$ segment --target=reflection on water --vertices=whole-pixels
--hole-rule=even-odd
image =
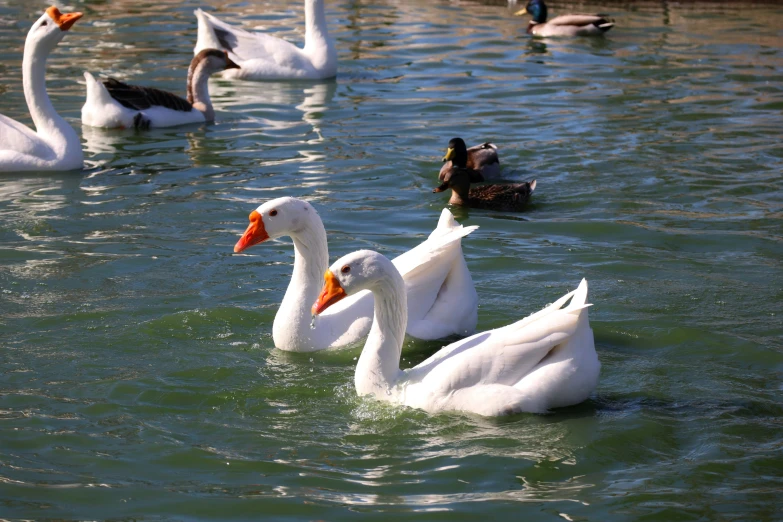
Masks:
[[[337,37],[341,63],[336,82],[209,82],[217,113],[216,123],[141,132],[80,128],[84,70],[181,92],[195,39],[194,3],[168,2],[140,7],[126,2],[94,3],[49,60],[47,87],[57,110],[82,133],[89,168],[82,173],[0,177],[0,449],[3,517],[128,518],[156,513],[165,518],[251,518],[262,512],[306,519],[341,519],[352,513],[445,512],[447,518],[541,519],[660,520],[695,518],[774,519],[780,462],[781,281],[781,122],[783,66],[779,33],[783,14],[775,5],[732,3],[616,2],[551,4],[551,12],[609,11],[618,24],[604,39],[530,39],[509,2],[419,2],[326,2],[331,32]],[[432,193],[445,143],[454,136],[499,144],[504,179],[538,179],[539,187],[527,211],[516,215],[454,208],[458,220],[482,227],[462,243],[481,300],[479,328],[499,327],[539,309],[586,277],[590,280],[591,319],[603,368],[597,395],[585,404],[546,415],[490,420],[461,415],[431,415],[356,397],[352,377],[360,347],[333,354],[287,354],[272,349],[271,324],[290,278],[294,249],[287,238],[233,256],[232,248],[252,209],[270,197],[293,196],[311,199],[326,225],[332,259],[358,248],[375,248],[393,257],[428,235],[448,197]],[[0,7],[1,113],[30,123],[20,85],[24,32],[40,10],[14,0]],[[302,1],[212,6],[221,18],[246,28],[260,27],[301,45],[304,30]],[[401,366],[417,365],[442,345],[407,340]]]

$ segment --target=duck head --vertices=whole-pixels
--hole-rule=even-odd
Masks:
[[[515,13],[515,15],[520,16],[527,14],[530,14],[533,22],[541,24],[546,22],[547,18],[547,8],[543,0],[529,0],[525,8]]]
[[[33,25],[30,29],[26,38],[25,46],[33,46],[50,52],[61,41],[65,34],[77,20],[83,16],[82,12],[68,13],[61,13],[57,7],[51,6],[45,12]]]
[[[450,140],[448,146],[445,156],[443,158],[443,162],[451,161],[454,166],[465,168],[467,166],[468,156],[466,144],[461,138],[457,137]]]
[[[288,197],[283,197],[266,202],[250,213],[249,218],[250,223],[243,235],[234,246],[234,252],[239,253],[252,246],[278,237],[294,235],[307,224],[311,216],[317,216],[316,211],[308,202]]]

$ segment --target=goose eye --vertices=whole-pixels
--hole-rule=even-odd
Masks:
[[[350,266],[346,265],[341,268],[341,273],[346,274],[350,272]]]
[[[275,209],[274,209],[269,212],[269,215],[273,217],[277,215],[278,213],[279,212]]]
[[[44,20],[41,24],[41,26],[45,26],[48,25],[48,21]]]

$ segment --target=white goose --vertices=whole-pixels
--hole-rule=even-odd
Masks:
[[[369,292],[360,293],[336,306],[316,320],[311,313],[310,305],[318,297],[324,272],[328,267],[327,235],[320,217],[310,203],[285,196],[263,204],[250,214],[250,225],[234,248],[234,252],[240,252],[253,245],[282,236],[290,236],[294,243],[294,268],[290,283],[273,323],[273,337],[276,348],[289,351],[306,352],[337,348],[356,342],[366,335],[372,323],[373,299]],[[394,264],[403,276],[405,289],[411,304],[407,311],[407,333],[421,339],[435,339],[454,334],[467,335],[474,331],[477,321],[477,295],[462,253],[460,239],[479,227],[463,227],[456,222],[448,210],[444,209],[437,227],[426,241],[395,259]]]
[[[337,52],[335,43],[328,33],[323,0],[305,0],[305,46],[301,49],[283,39],[262,33],[250,32],[230,25],[199,9],[195,11],[198,21],[198,39],[194,50],[194,54],[206,48],[218,48],[229,52],[230,56],[242,68],[224,72],[222,77],[249,80],[311,80],[331,78],[335,76],[337,71]]]
[[[98,81],[88,72],[84,73],[87,86],[86,102],[82,108],[82,123],[93,127],[148,129],[197,123],[212,122],[214,118],[214,111],[209,93],[208,82],[209,76],[220,71],[240,68],[228,56],[226,52],[215,49],[204,49],[193,58],[188,70],[187,81],[187,100],[169,92],[153,88],[130,85],[111,78],[103,82]]]
[[[23,87],[26,101],[37,132],[14,120],[0,114],[0,171],[63,171],[83,168],[83,154],[79,137],[73,129],[54,109],[46,91],[45,75],[46,59],[74,23],[82,17],[82,13],[62,13],[53,5],[33,24],[26,37],[23,61]]]
[[[326,273],[324,289],[312,309],[313,314],[319,314],[348,296],[370,290],[376,299],[373,325],[355,370],[355,388],[360,395],[373,395],[378,399],[425,410],[432,413],[450,410],[469,412],[486,416],[495,416],[521,412],[543,412],[552,408],[568,406],[584,401],[597,386],[600,369],[587,312],[587,282],[583,279],[578,288],[537,313],[505,327],[480,333],[447,346],[414,368],[402,371],[399,364],[406,323],[407,301],[404,282],[395,267],[387,258],[373,251],[363,250],[346,255],[334,263]],[[570,305],[561,308],[570,297]]]

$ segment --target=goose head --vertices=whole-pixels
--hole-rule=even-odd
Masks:
[[[231,60],[226,51],[215,49],[203,49],[191,60],[191,69],[194,69],[200,65],[204,68],[205,72],[209,75],[228,69],[235,68],[239,70],[240,66]]]
[[[47,53],[51,52],[57,44],[61,41],[65,34],[77,20],[83,16],[82,12],[70,13],[61,13],[57,7],[51,6],[45,12],[33,25],[29,31],[26,39],[25,46],[31,46]]]
[[[529,0],[525,8],[516,12],[515,15],[520,16],[527,14],[531,15],[533,22],[541,24],[546,22],[547,18],[547,7],[543,0]]]
[[[250,223],[244,234],[235,245],[234,252],[238,253],[254,245],[276,238],[295,235],[309,224],[310,220],[317,215],[316,211],[308,202],[290,197],[283,197],[266,202],[250,213],[249,218]]]
[[[372,290],[392,272],[397,272],[392,263],[384,255],[368,250],[361,250],[346,255],[336,261],[324,274],[324,286],[317,300],[313,305],[311,310],[313,315],[318,315],[331,306],[348,296],[364,290]]]
[[[448,146],[446,154],[443,158],[443,162],[451,161],[452,165],[463,168],[467,166],[468,156],[466,144],[461,138],[455,137],[450,140]]]

